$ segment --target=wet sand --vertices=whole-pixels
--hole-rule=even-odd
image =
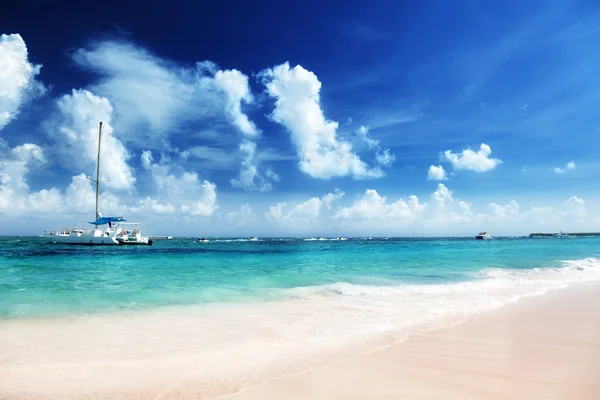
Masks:
[[[500,309],[470,317],[467,321],[456,326],[418,334],[404,342],[367,355],[345,360],[301,374],[276,379],[228,397],[227,400],[304,399],[567,399],[600,399],[600,283],[577,283],[565,289],[554,290],[542,296],[526,298]]]

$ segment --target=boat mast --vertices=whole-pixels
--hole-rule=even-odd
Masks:
[[[96,215],[96,220],[98,220],[99,216],[98,208],[99,196],[99,184],[100,156],[100,148],[101,142],[102,126],[102,122],[100,122],[99,125],[99,131],[98,152],[97,161],[96,178],[95,182],[96,182]],[[98,227],[98,225],[96,225],[96,230]]]

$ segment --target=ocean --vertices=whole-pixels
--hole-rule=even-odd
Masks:
[[[143,365],[142,374],[161,369],[156,379],[183,379],[190,374],[220,380],[237,376],[249,381],[262,374],[272,375],[282,371],[296,371],[344,357],[363,353],[408,337],[412,332],[461,321],[469,315],[581,281],[600,279],[600,238],[497,238],[488,242],[466,238],[349,238],[345,240],[306,238],[261,238],[254,240],[210,237],[208,243],[195,243],[194,238],[175,238],[169,241],[155,241],[153,246],[85,247],[52,244],[42,237],[1,237],[0,244],[0,364],[46,373],[81,362],[115,366],[115,376],[106,376],[103,382],[122,379],[119,368]]]

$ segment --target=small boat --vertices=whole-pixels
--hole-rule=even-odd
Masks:
[[[208,243],[209,241],[208,239],[202,238],[198,238],[194,241],[197,243]]]
[[[491,235],[490,235],[486,232],[480,232],[475,238],[478,240],[491,240],[493,239]]]
[[[247,239],[250,241],[255,241],[259,240],[255,237],[251,237]]]
[[[565,238],[571,238],[572,236],[567,233],[563,231],[561,231],[553,236],[556,236],[554,237]]]

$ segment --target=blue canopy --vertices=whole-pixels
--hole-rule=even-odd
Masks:
[[[101,225],[106,224],[110,222],[122,222],[127,221],[122,217],[99,217],[96,221],[92,222],[87,222],[94,225]]]

